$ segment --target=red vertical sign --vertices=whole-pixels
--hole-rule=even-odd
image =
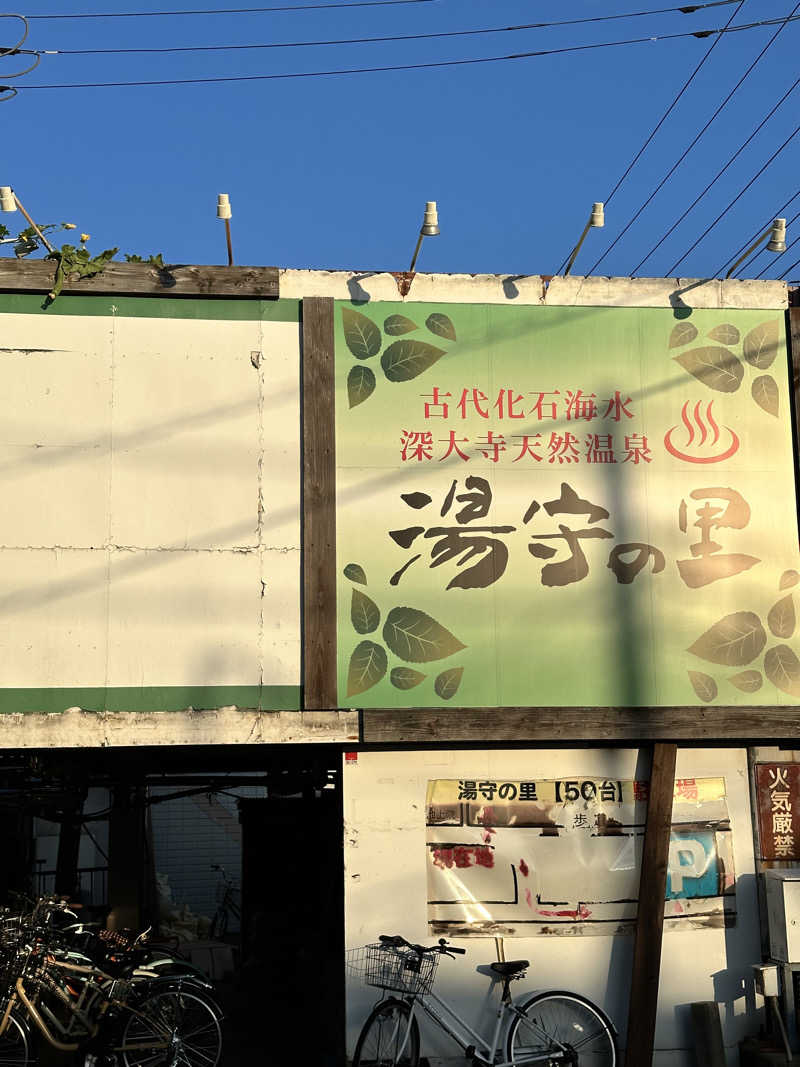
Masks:
[[[762,763],[755,766],[760,848],[762,860],[800,860],[800,764],[788,763]]]

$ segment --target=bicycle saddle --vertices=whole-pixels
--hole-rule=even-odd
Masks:
[[[490,963],[490,968],[496,973],[504,977],[511,977],[525,970],[530,966],[529,961],[525,960],[515,960],[517,961],[496,962]]]

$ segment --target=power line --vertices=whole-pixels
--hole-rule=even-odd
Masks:
[[[635,156],[610,193],[606,196],[605,203],[609,203],[624,181],[663,123],[672,111],[709,57],[721,38],[717,37],[678,93]],[[744,5],[745,0],[740,0],[736,9],[720,33],[728,31],[733,21]]]
[[[88,13],[76,13],[66,14],[54,13],[25,15],[26,19],[51,20],[127,18],[177,16],[247,14],[252,13],[283,12],[368,7],[382,7],[391,5],[436,2],[436,0],[347,0],[347,2],[339,2],[327,4],[305,4],[290,6],[248,7],[250,8],[191,10]]]
[[[800,83],[799,77],[793,85],[756,128],[729,159],[702,191],[682,214],[679,218],[663,235],[633,270],[631,276],[635,274],[643,264],[674,231],[706,194],[762,128],[775,112]]]
[[[24,85],[23,90],[135,87],[223,83],[312,78],[367,73],[406,71],[494,63],[645,43],[652,43],[691,37],[700,37],[749,30],[781,22],[796,21],[799,16],[776,20],[770,20],[747,24],[729,29],[724,28],[647,37],[525,52],[500,56],[359,68],[350,68],[319,71],[248,75],[238,75],[177,79],[139,80],[111,82],[77,83],[63,83]]]
[[[648,197],[616,238],[614,244],[625,234],[687,157],[755,68],[785,27],[785,23],[779,27],[722,101],[708,120]],[[705,194],[750,142],[789,95],[800,82],[799,77],[792,86],[729,160],[690,208],[686,211],[665,236],[669,235],[695,205]],[[659,241],[648,254],[631,272],[632,277],[660,244]],[[790,13],[790,17],[795,14],[800,6],[799,1]]]
[[[800,194],[800,188],[795,193],[764,222],[723,264],[715,273],[714,277],[720,277],[725,269],[732,263],[757,239],[760,234],[764,232],[774,218],[779,217]]]
[[[712,43],[707,51],[678,92],[620,177],[610,193],[606,196],[605,203],[608,204],[619,189],[660,129],[711,55],[722,37],[718,36]],[[723,28],[728,31],[733,21],[743,8],[745,0],[741,0]],[[612,243],[596,261],[588,273],[592,275],[614,245]]]
[[[691,204],[632,270],[632,277],[671,234],[708,192],[797,87],[800,82],[799,77],[744,141]],[[768,50],[785,27],[781,26],[767,43],[720,105],[700,132],[694,139],[680,158],[667,174],[632,220],[628,227],[636,219],[644,208],[662,187],[706,131]],[[792,16],[800,7],[799,2],[791,12]]]
[[[756,279],[760,278],[784,256],[787,254],[788,250],[797,243],[797,238],[787,246],[784,251],[770,258],[760,272],[754,276]],[[762,252],[766,250],[766,247],[762,245],[760,249],[742,266],[741,271],[744,271]],[[800,216],[800,210],[787,220],[787,228],[793,224]]]
[[[789,136],[740,191],[726,207],[667,272],[667,276],[673,276],[676,269],[719,222],[730,209],[756,181],[800,131],[799,124]]]
[[[785,279],[800,263],[800,258],[792,264],[780,276],[780,280]]]
[[[460,37],[578,25],[670,13],[692,13],[703,8],[719,6],[735,3],[740,0],[712,0],[712,2],[690,7],[672,7],[612,15],[476,29],[399,35],[362,37],[341,39],[275,43],[254,43],[230,45],[184,46],[140,48],[115,48],[42,50],[45,54],[74,55],[115,54],[148,54],[228,51],[258,49],[295,48],[418,40]]]

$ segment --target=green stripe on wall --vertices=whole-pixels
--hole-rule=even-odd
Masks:
[[[161,687],[31,688],[0,688],[0,714],[60,713],[74,707],[93,712],[174,712],[188,709],[203,710],[232,706],[247,709],[282,711],[300,710],[300,686],[222,686],[194,687],[166,686]]]
[[[87,316],[111,316],[111,305],[116,308],[115,316],[142,318],[159,318],[234,321],[267,321],[300,322],[300,301],[293,299],[266,300],[241,298],[164,297],[158,296],[136,297],[107,294],[91,295],[87,294],[61,295],[46,310],[42,307],[44,295],[35,293],[0,293],[0,313]]]

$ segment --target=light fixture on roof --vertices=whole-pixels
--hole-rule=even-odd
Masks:
[[[408,273],[413,273],[424,236],[438,236],[440,232],[438,221],[438,216],[437,205],[435,201],[429,201],[426,205],[422,224]]]
[[[765,240],[769,238],[766,247],[768,251],[776,253],[786,252],[786,218],[776,218],[769,228],[757,238],[739,258],[728,271],[724,278],[729,279],[738,266]]]
[[[48,241],[32,218],[25,209],[19,199],[14,192],[12,187],[7,186],[5,187],[0,187],[0,211],[8,213],[14,212],[18,209],[33,229],[40,240],[49,253],[53,253],[53,247]]]
[[[233,255],[230,222],[232,215],[229,194],[223,193],[219,193],[217,199],[217,218],[225,221],[225,225],[228,257],[228,266],[233,265]]]
[[[595,202],[593,204],[590,216],[577,243],[569,257],[566,267],[564,271],[564,276],[568,275],[571,269],[590,228],[602,228],[604,225],[604,206],[603,202]]]
[[[440,232],[437,205],[436,201],[428,201],[426,204],[423,219],[409,269],[407,271],[394,274],[397,282],[400,295],[405,297],[410,290],[414,275],[416,264],[423,240],[426,236],[438,236]]]

